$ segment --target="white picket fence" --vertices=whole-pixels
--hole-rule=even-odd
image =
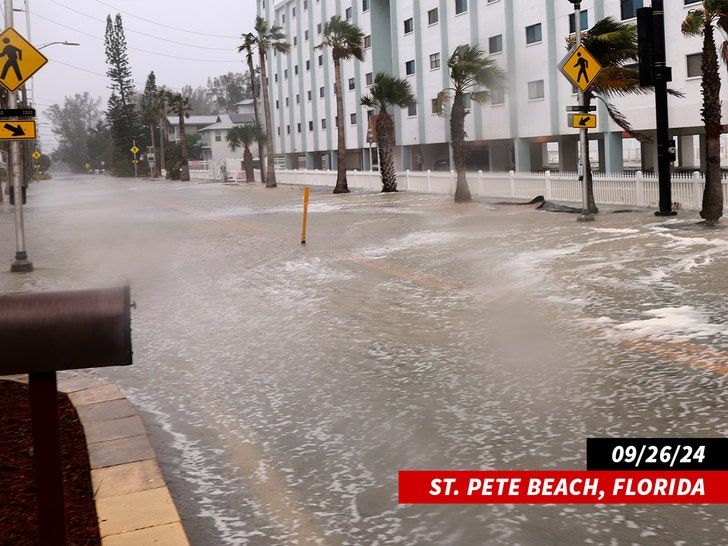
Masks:
[[[581,204],[582,200],[582,189],[576,173],[554,172],[549,171],[529,173],[511,171],[503,173],[477,171],[467,173],[468,185],[473,196],[497,198],[530,199],[540,194],[550,201]],[[594,197],[597,205],[608,205],[650,207],[659,207],[659,182],[656,174],[638,172],[632,173],[593,174]],[[397,174],[398,188],[402,191],[454,195],[456,180],[455,171],[405,171]],[[704,178],[699,172],[687,173],[674,173],[671,178],[672,201],[679,204],[682,209],[697,210],[701,208]],[[276,169],[277,183],[314,186],[335,187],[337,172],[332,170],[294,170]],[[378,171],[347,171],[347,184],[350,189],[363,189],[377,191],[381,189],[381,179]],[[216,178],[212,169],[204,170],[191,170],[191,178],[203,180],[221,180],[221,176]],[[244,173],[227,168],[227,181],[245,181]],[[724,208],[728,208],[728,179],[723,178]]]

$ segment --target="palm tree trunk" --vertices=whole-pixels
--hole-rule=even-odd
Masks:
[[[185,115],[183,108],[178,111],[179,119],[180,141],[181,154],[180,175],[180,181],[189,181],[190,177],[188,159],[186,145],[185,122],[184,123]]]
[[[703,77],[702,81],[703,91],[703,103],[702,114],[706,131],[706,164],[705,187],[700,215],[710,225],[716,225],[723,213],[723,195],[720,164],[721,108],[720,97],[720,79],[718,69],[718,62],[712,24],[706,24],[704,32],[703,51],[701,66]]]
[[[333,193],[349,193],[349,190],[346,177],[346,159],[345,136],[345,124],[343,106],[343,98],[341,90],[341,73],[340,62],[337,56],[334,54],[335,89],[336,99],[337,123],[337,180]]]
[[[165,176],[166,180],[171,178],[171,152],[169,140],[169,133],[167,125],[166,110],[166,103],[162,102],[160,105],[160,122],[162,126],[162,135],[164,147],[164,159],[166,172]]]
[[[382,108],[377,117],[375,125],[376,129],[380,171],[382,183],[382,192],[398,192],[396,174],[392,152],[394,125],[392,119],[384,107]]]
[[[277,187],[276,181],[273,146],[273,131],[268,88],[268,82],[266,65],[265,52],[260,50],[260,58],[261,74],[263,93],[263,98],[265,117],[265,125],[267,150],[266,187]]]
[[[248,146],[244,146],[243,159],[246,176],[246,182],[254,182],[254,178],[253,159],[252,154]]]
[[[260,119],[259,96],[259,90],[255,76],[255,73],[252,58],[252,54],[249,53],[247,57],[247,61],[250,77],[253,96],[253,101],[255,122],[258,127],[262,126]],[[258,139],[258,148],[260,169],[261,181],[263,184],[266,180],[264,162],[265,157],[264,150],[264,145],[262,141]],[[250,177],[249,181],[254,181],[254,177]]]
[[[153,153],[154,153],[154,159],[150,166],[151,173],[150,174],[151,177],[154,178],[156,173],[157,157],[156,151],[155,130],[155,119],[149,119],[150,140]]]
[[[472,200],[465,173],[466,166],[467,152],[465,145],[465,133],[464,128],[465,114],[464,96],[460,93],[455,93],[452,107],[450,120],[451,138],[451,146],[453,153],[453,159],[457,176],[455,196],[454,197],[455,203],[468,202]]]

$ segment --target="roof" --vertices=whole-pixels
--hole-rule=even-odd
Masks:
[[[228,130],[237,125],[250,124],[256,123],[254,115],[248,114],[219,114],[215,122],[207,126],[200,128],[198,132],[217,130]]]

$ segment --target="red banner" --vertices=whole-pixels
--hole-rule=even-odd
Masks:
[[[648,471],[644,472],[630,471],[490,471],[402,470],[399,474],[399,503],[408,504],[728,504],[728,471]]]

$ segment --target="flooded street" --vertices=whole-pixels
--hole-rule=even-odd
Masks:
[[[15,250],[12,207],[0,204],[0,292],[84,288],[129,283],[137,307],[132,314],[134,366],[89,371],[116,383],[141,414],[192,545],[401,545],[728,544],[728,508],[718,505],[398,505],[398,469],[584,469],[586,437],[728,437],[728,230],[702,228],[694,211],[660,219],[647,209],[616,213],[606,208],[593,224],[577,223],[575,215],[483,202],[457,206],[448,195],[356,193],[334,196],[328,188],[311,188],[306,245],[300,244],[303,188],[112,179],[100,177],[64,177],[30,186],[25,214],[27,251],[37,270],[28,274],[9,273]]]

